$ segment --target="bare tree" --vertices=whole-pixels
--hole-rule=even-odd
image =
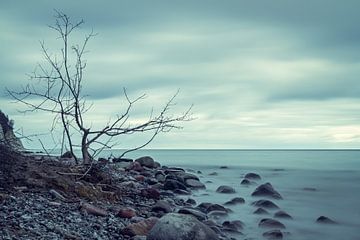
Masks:
[[[86,101],[86,97],[83,93],[83,75],[86,64],[84,57],[87,45],[90,39],[96,35],[92,32],[86,36],[82,44],[78,45],[70,43],[69,36],[85,22],[82,20],[73,24],[67,15],[61,12],[56,11],[56,23],[49,27],[56,31],[60,38],[62,43],[61,52],[60,56],[51,53],[46,47],[44,42],[40,42],[43,55],[45,60],[45,64],[38,64],[34,71],[30,76],[31,83],[25,86],[19,91],[8,90],[8,93],[16,100],[24,104],[28,107],[28,111],[42,111],[54,114],[52,130],[59,124],[63,127],[62,147],[67,146],[78,164],[78,160],[74,153],[74,147],[80,146],[84,164],[89,164],[93,159],[93,154],[90,153],[91,148],[95,154],[97,151],[112,147],[111,142],[113,137],[146,132],[151,133],[149,139],[139,146],[126,151],[120,156],[124,156],[127,153],[144,147],[148,144],[161,132],[167,132],[175,128],[180,128],[178,123],[191,120],[190,112],[191,107],[179,116],[170,115],[169,110],[174,104],[174,100],[177,93],[169,100],[158,114],[151,114],[147,120],[139,124],[132,124],[129,120],[131,110],[135,104],[144,99],[145,95],[140,96],[133,100],[128,95],[125,89],[123,90],[127,105],[124,112],[116,116],[113,120],[108,122],[100,129],[92,129],[91,125],[85,121],[84,115],[91,107]],[[78,145],[74,145],[73,133],[80,133],[82,142]],[[96,144],[99,146],[96,150],[90,147]]]

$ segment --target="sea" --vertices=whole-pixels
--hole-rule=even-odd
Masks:
[[[303,240],[360,240],[360,150],[207,150],[162,150],[146,149],[130,153],[125,157],[134,158],[142,156],[150,156],[163,165],[181,167],[188,171],[197,173],[201,181],[207,185],[205,190],[194,191],[191,197],[199,203],[204,202],[210,202],[222,204],[234,197],[242,197],[247,201],[243,204],[231,207],[232,211],[226,219],[216,219],[219,223],[226,220],[241,220],[245,225],[241,235],[235,236],[236,239],[263,239],[262,234],[267,230],[259,228],[258,223],[263,218],[272,218],[275,211],[270,211],[270,215],[262,216],[252,214],[256,209],[251,203],[259,199],[250,195],[258,185],[243,186],[240,183],[246,173],[253,172],[259,174],[262,179],[257,184],[270,182],[273,186],[282,196],[283,200],[272,200],[284,211],[291,215],[294,219],[280,220],[286,226],[284,239]],[[217,187],[221,185],[227,185],[235,188],[236,194],[221,194],[216,192]],[[320,224],[315,221],[319,216],[326,216],[337,222],[337,224]],[[111,154],[116,156],[121,154],[122,150],[112,150]],[[102,155],[107,156],[111,153],[105,151]],[[216,176],[209,173],[217,172]]]

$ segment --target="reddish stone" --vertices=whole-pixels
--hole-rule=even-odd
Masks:
[[[139,235],[143,236],[147,236],[149,232],[157,222],[158,220],[159,219],[155,217],[151,217],[149,218],[144,220],[136,223],[131,224],[127,226],[122,230],[122,234],[125,235],[132,236]]]
[[[81,206],[81,210],[88,213],[89,214],[91,214],[97,216],[106,216],[109,214],[106,211],[100,208],[90,204],[86,203],[82,203]]]
[[[135,216],[136,216],[136,211],[132,208],[124,208],[120,209],[116,215],[117,216],[123,218],[131,218]]]
[[[158,190],[154,188],[145,188],[147,189],[142,189],[141,191],[141,195],[144,197],[154,199],[158,199],[160,198],[160,194],[159,190]]]
[[[145,179],[146,178],[142,175],[139,175],[135,176],[135,179],[138,181],[143,182]]]

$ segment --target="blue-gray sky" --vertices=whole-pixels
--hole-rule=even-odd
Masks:
[[[39,40],[44,40],[51,49],[59,50],[57,36],[46,26],[53,23],[54,8],[66,13],[75,20],[84,19],[85,24],[73,40],[78,41],[92,29],[99,34],[87,45],[90,52],[86,56],[88,63],[85,78],[86,91],[94,107],[87,117],[93,126],[98,126],[121,109],[122,88],[126,87],[132,97],[145,92],[149,97],[135,109],[134,120],[139,120],[153,108],[158,109],[177,89],[181,90],[174,111],[180,112],[193,103],[195,120],[185,124],[183,129],[160,136],[149,146],[153,148],[358,148],[360,143],[360,13],[360,2],[356,0],[339,1],[327,0],[303,1],[276,0],[258,1],[164,1],[44,1],[0,1],[0,77],[1,85],[0,108],[10,115],[26,133],[47,132],[50,126],[49,116],[42,113],[23,115],[16,111],[20,106],[11,102],[4,92],[4,87],[15,88],[29,80],[26,76],[42,58]],[[129,143],[142,140],[140,135],[138,139],[130,139]],[[36,145],[37,141],[26,143],[30,146]]]

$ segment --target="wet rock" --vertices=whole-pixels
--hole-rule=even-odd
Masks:
[[[167,179],[164,184],[164,189],[167,190],[173,190],[180,189],[185,190],[187,189],[185,185],[179,181],[171,179]]]
[[[243,179],[240,184],[243,185],[251,185],[252,184],[251,181],[250,181],[247,179]]]
[[[267,209],[277,209],[279,208],[276,204],[269,200],[259,200],[254,202],[251,204],[257,207],[261,207]]]
[[[228,169],[228,166],[220,166],[220,169]]]
[[[166,175],[171,174],[182,172],[184,172],[186,171],[182,168],[174,167],[170,167],[172,168],[167,168],[165,169],[165,173]]]
[[[143,189],[141,191],[141,195],[144,197],[152,199],[159,199],[160,197],[160,191],[154,188],[150,187],[149,188]]]
[[[208,174],[210,176],[217,176],[219,174],[217,172],[213,172]]]
[[[140,182],[141,182],[145,181],[145,177],[142,175],[138,175],[134,177],[135,179],[136,180]]]
[[[244,204],[245,202],[244,198],[238,197],[236,197],[234,198],[229,201],[225,202],[225,205],[233,205],[240,204]]]
[[[253,173],[248,173],[245,175],[245,179],[256,180],[261,180],[261,178],[259,174]]]
[[[223,230],[227,231],[232,232],[240,233],[243,228],[244,223],[242,221],[238,220],[234,220],[232,221],[224,221],[222,224]]]
[[[259,207],[261,208],[259,208],[252,213],[259,215],[264,215],[269,214],[269,212],[263,208]]]
[[[220,211],[227,212],[227,209],[221,205],[217,204],[213,204],[209,205],[206,209],[206,213],[207,211],[208,213],[212,211]]]
[[[329,218],[324,216],[319,216],[321,217],[317,218],[316,222],[318,223],[329,224],[337,224],[337,222]]]
[[[172,208],[170,204],[171,203],[167,203],[169,202],[162,200],[158,200],[160,201],[157,201],[155,205],[152,207],[151,211],[156,212],[160,212],[167,213],[172,212]]]
[[[271,230],[266,232],[265,233],[264,231],[263,236],[266,238],[270,240],[271,240],[283,239],[283,233],[279,230]]]
[[[161,171],[159,171],[155,173],[155,178],[160,182],[164,182],[165,180],[165,174]]]
[[[276,199],[282,199],[281,195],[276,191],[270,183],[265,183],[256,188],[254,192],[253,191],[252,196],[263,196],[270,197]]]
[[[82,203],[80,206],[80,209],[85,212],[92,215],[99,216],[106,216],[109,214],[104,210],[91,204],[86,203]]]
[[[135,216],[136,216],[136,211],[132,208],[124,208],[120,209],[116,215],[117,217],[124,218],[131,218]]]
[[[62,158],[73,158],[74,157],[72,153],[70,152],[72,151],[68,151],[64,153],[59,157]]]
[[[213,230],[204,224],[199,221],[194,217],[189,215],[175,213],[167,214],[161,218],[159,220],[154,226],[149,233],[147,240],[201,240],[218,240],[219,238]]]
[[[235,193],[235,189],[229,186],[223,185],[221,186],[219,186],[216,191],[216,192],[220,193],[229,194]]]
[[[198,180],[192,179],[186,179],[185,181],[185,185],[188,187],[196,189],[202,189],[206,188],[205,185]]]
[[[263,219],[261,219],[258,225],[260,225],[258,226],[264,228],[268,228],[285,229],[286,228],[285,225],[278,221],[273,219],[267,218]]]
[[[205,213],[207,213],[208,206],[209,208],[212,204],[213,206],[213,203],[205,202],[203,202],[199,204],[196,208]]]
[[[155,161],[149,156],[143,156],[145,157],[141,157],[135,160],[135,162],[141,163],[140,164],[141,166],[150,168],[154,168],[156,167],[155,165]]]
[[[126,169],[130,171],[131,170],[139,172],[142,172],[144,169],[139,162],[132,162]]]
[[[182,208],[177,212],[183,214],[188,214],[193,216],[197,218],[198,220],[203,221],[207,219],[207,215],[204,213],[196,209],[192,208],[191,208],[185,207],[187,208]]]
[[[196,201],[194,199],[190,198],[189,197],[186,201],[186,203],[190,204],[191,205],[196,205]]]
[[[138,235],[143,236],[147,236],[149,232],[157,222],[158,220],[159,219],[155,217],[151,217],[144,220],[140,221],[136,223],[133,223],[127,226],[122,230],[122,234],[124,235],[133,236]]]
[[[279,218],[289,219],[293,219],[289,214],[284,211],[277,211],[274,215],[274,217]]]
[[[177,189],[173,191],[175,193],[181,195],[191,195],[191,192],[187,190],[179,189]]]
[[[210,211],[208,214],[209,217],[212,217],[218,219],[216,218],[224,217],[228,216],[228,212],[227,211],[217,210],[212,210],[214,211]]]

